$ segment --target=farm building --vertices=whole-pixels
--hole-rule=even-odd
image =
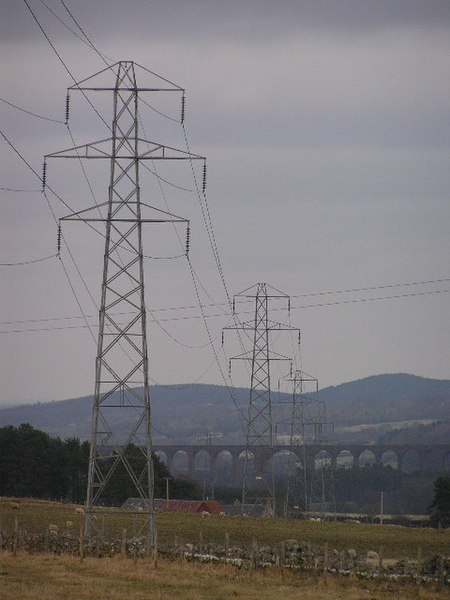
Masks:
[[[186,500],[175,500],[158,500],[154,502],[157,509],[163,512],[185,512],[201,514],[201,513],[206,512],[212,514],[218,514],[224,511],[220,502],[208,500],[204,501]]]
[[[164,512],[184,512],[200,514],[204,512],[211,514],[218,514],[224,511],[219,502],[210,500],[201,501],[191,500],[179,500],[175,499],[171,500],[161,499],[155,499],[155,509]],[[121,506],[124,508],[137,510],[144,507],[144,501],[140,498],[128,498],[126,502]]]

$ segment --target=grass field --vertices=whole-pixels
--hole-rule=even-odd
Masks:
[[[348,577],[322,577],[312,574],[299,574],[273,568],[256,572],[241,571],[233,567],[160,560],[155,568],[151,561],[116,558],[100,559],[90,558],[81,563],[78,558],[65,556],[19,554],[15,559],[11,553],[2,552],[0,556],[0,596],[1,600],[107,600],[142,600],[151,598],[157,600],[226,600],[237,598],[244,600],[334,600],[411,600],[417,598],[424,600],[445,600],[450,598],[450,590],[434,584],[419,588],[412,583],[384,581],[362,581]]]
[[[88,557],[81,561],[77,556],[46,554],[29,554],[19,549],[16,557],[9,551],[0,551],[0,600],[99,600],[142,600],[150,598],[165,600],[227,600],[231,598],[249,599],[286,600],[411,600],[417,598],[424,600],[450,600],[450,589],[435,582],[417,585],[410,581],[382,579],[365,580],[350,576],[324,575],[319,572],[299,572],[271,567],[253,572],[233,566],[220,564],[201,564],[184,560],[169,560],[160,557],[156,565],[148,558],[134,560],[120,556],[100,559]],[[339,549],[353,548],[360,552],[383,547],[385,559],[415,558],[420,546],[423,558],[436,554],[448,554],[450,547],[450,531],[348,523],[323,523],[242,517],[211,517],[202,519],[199,515],[161,513],[157,515],[158,535],[162,545],[173,543],[175,536],[186,542],[197,542],[201,531],[204,543],[215,542],[223,543],[227,531],[231,545],[248,547],[255,536],[261,544],[275,545],[279,541],[293,538]],[[19,518],[20,527],[35,534],[45,531],[51,522],[63,530],[68,520],[73,521],[75,536],[82,523],[83,516],[76,512],[77,506],[53,502],[19,499],[19,508],[13,509],[13,499],[0,498],[0,531],[13,531],[15,515]],[[101,523],[106,537],[120,534],[125,526],[130,535],[136,525],[131,515],[122,515],[106,510],[99,513],[97,523]]]
[[[294,538],[298,540],[320,545],[328,543],[330,547],[339,550],[353,548],[358,552],[363,553],[383,547],[383,557],[397,559],[409,557],[414,559],[420,546],[424,558],[437,554],[450,554],[450,529],[439,531],[428,528],[412,528],[351,523],[295,521],[284,519],[264,519],[249,517],[234,516],[202,518],[198,515],[167,513],[159,513],[157,517],[158,537],[160,544],[173,544],[175,536],[186,542],[197,542],[201,531],[204,543],[223,543],[227,531],[232,546],[249,547],[254,536],[260,544],[274,545],[283,540]],[[31,532],[42,532],[53,522],[63,531],[67,520],[73,521],[75,534],[83,516],[76,513],[76,506],[46,501],[20,499],[20,509],[14,510],[11,505],[11,499],[0,498],[0,529],[13,530],[14,516],[18,515],[21,527]],[[129,536],[138,525],[130,515],[119,515],[106,510],[103,525],[105,537],[120,536],[123,528],[127,528]],[[97,523],[103,522],[101,512]]]

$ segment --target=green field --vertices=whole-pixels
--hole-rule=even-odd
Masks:
[[[261,544],[273,546],[283,540],[292,539],[319,545],[328,543],[330,548],[341,550],[352,548],[361,553],[382,548],[384,557],[393,559],[416,558],[419,547],[424,558],[437,554],[450,554],[450,530],[437,530],[429,528],[413,528],[389,525],[327,522],[316,522],[282,519],[266,519],[238,516],[213,516],[205,518],[195,514],[157,513],[158,538],[160,546],[172,545],[176,537],[186,542],[197,543],[201,532],[204,543],[224,543],[226,532],[231,546],[249,547],[253,537]],[[55,524],[63,532],[67,521],[72,521],[74,534],[78,533],[84,517],[76,512],[77,506],[47,501],[20,499],[18,509],[13,508],[12,499],[0,498],[0,531],[13,532],[15,515],[19,518],[20,528],[30,533],[41,533],[47,530],[49,524]],[[125,527],[130,538],[139,527],[139,517],[104,509],[98,512],[97,525],[106,539],[120,537]]]

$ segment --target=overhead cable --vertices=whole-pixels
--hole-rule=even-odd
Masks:
[[[77,84],[76,80],[72,73],[49,37],[42,26],[37,17],[31,8],[27,0],[23,0],[36,23],[49,44],[66,71],[75,84]],[[82,94],[91,107],[100,119],[105,125],[111,132],[111,128],[95,107],[86,94],[83,90],[80,90]]]
[[[37,263],[46,261],[58,257],[57,253],[52,255],[35,259],[30,259],[32,260],[18,262],[10,263],[0,263],[0,267],[12,267],[23,266]]]
[[[51,118],[41,115],[25,109],[17,105],[12,103],[1,97],[0,96],[0,101],[16,109],[29,115],[43,120],[60,124],[64,124],[64,121]]]
[[[296,306],[291,307],[291,310],[296,310],[325,307],[368,302],[373,302],[413,297],[428,296],[449,293],[450,289],[437,290],[395,295],[361,299],[357,299],[316,304]],[[225,314],[206,314],[198,315],[162,318],[158,319],[159,322],[170,322],[192,320],[218,318],[223,318]],[[45,319],[0,322],[1,325],[10,324],[15,324],[39,322],[48,322],[62,320],[68,320],[81,318],[80,317],[65,317]],[[9,331],[0,331],[0,333],[18,333],[25,332],[57,330],[83,328],[83,326],[76,326],[67,326],[51,328],[28,329]],[[248,314],[253,314],[253,311],[244,311]],[[274,307],[273,311],[281,310]],[[93,318],[94,314],[89,316]]]

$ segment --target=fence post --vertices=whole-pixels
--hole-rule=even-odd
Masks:
[[[121,553],[123,557],[126,557],[126,545],[127,533],[127,529],[123,527],[122,532]]]
[[[439,560],[439,580],[441,585],[445,585],[445,559],[443,555],[440,555]]]
[[[379,557],[378,562],[378,574],[381,575],[383,571],[383,549],[382,545],[379,549],[379,554],[378,552]]]
[[[285,542],[284,540],[280,542],[280,552],[279,557],[280,567],[282,567],[285,565],[286,557],[286,549]]]
[[[228,554],[230,542],[229,533],[227,532],[225,532],[225,548],[226,554]]]
[[[158,531],[156,530],[154,534],[154,538],[153,557],[153,567],[155,568],[157,567],[158,557]]]
[[[199,534],[199,552],[201,553],[203,550],[203,533],[200,529]]]
[[[416,578],[416,584],[420,584],[421,577],[422,573],[422,549],[419,545],[417,552],[417,557]]]
[[[252,541],[251,551],[250,558],[250,570],[255,570],[258,568],[259,564],[259,556],[258,543],[256,538],[253,538]]]
[[[13,550],[13,554],[14,558],[17,555],[19,542],[19,520],[18,515],[15,515],[14,526],[14,535]]]
[[[329,574],[328,573],[329,559],[329,550],[328,543],[327,541],[324,545],[324,557],[323,570],[325,575]]]
[[[80,522],[79,541],[79,545],[80,561],[83,562],[84,556],[84,524]]]

